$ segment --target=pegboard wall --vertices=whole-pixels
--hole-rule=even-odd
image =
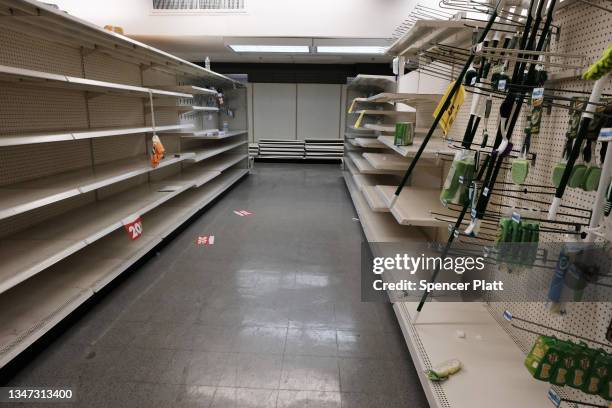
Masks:
[[[530,298],[528,289],[538,275],[538,268],[516,269],[510,274],[506,268],[498,268],[489,279],[493,280],[503,278],[505,283],[504,302],[491,293],[487,299],[488,310],[524,353],[530,352],[538,333],[552,335],[577,342],[585,340],[566,334],[571,333],[594,340],[589,345],[594,348],[604,347],[608,352],[612,352],[612,343],[607,342],[605,334],[612,317],[612,308],[609,302],[569,303],[562,307],[563,314],[553,311],[545,299],[536,303]],[[493,198],[487,210],[493,214],[507,214],[518,208],[533,208],[541,219],[545,219],[554,193],[551,176],[553,167],[561,161],[566,140],[565,136],[569,121],[569,110],[561,107],[553,107],[548,111],[544,110],[540,134],[533,138],[530,153],[535,155],[525,184],[542,188],[527,187],[527,193],[512,191],[518,189],[512,182],[509,170],[512,159],[506,159],[498,180],[506,183],[495,186],[501,189]],[[557,11],[553,24],[558,27],[558,35],[553,36],[549,50],[565,54],[577,54],[585,56],[580,60],[570,60],[586,67],[599,58],[612,41],[612,14],[578,1]],[[579,79],[582,70],[555,68],[548,68],[551,79],[544,88],[561,90],[555,94],[566,97],[582,96],[588,98],[593,82]],[[570,215],[556,217],[560,221],[580,221],[588,224],[591,209],[596,195],[579,189],[568,188],[564,194],[562,212]],[[448,81],[439,89],[434,89],[440,78],[423,81],[430,71],[426,69],[421,72],[414,71],[400,79],[400,85],[404,88],[414,88],[421,93],[443,92]],[[468,121],[473,94],[467,91],[464,103],[448,136],[458,146],[463,138]],[[607,407],[607,402],[597,396],[591,396],[569,387],[555,387],[558,393],[568,399]],[[521,147],[527,116],[530,106],[525,103],[511,139],[514,144],[515,155]],[[494,98],[492,112],[488,123],[489,145],[494,140],[502,98]],[[479,240],[460,237],[459,242],[493,245],[494,231],[481,232]],[[568,240],[563,234],[541,233],[539,242],[562,242]],[[503,318],[503,314],[507,309],[515,316],[533,323],[512,324]],[[612,96],[612,80],[608,79],[603,93]],[[458,72],[462,66],[446,65],[442,71]],[[593,0],[594,4],[610,8],[610,2],[603,0]],[[482,139],[482,121],[474,141],[479,144]],[[553,58],[552,62],[570,62],[566,58]],[[592,160],[599,160],[598,145]],[[563,402],[562,407],[572,407],[575,405]],[[560,229],[571,230],[572,226],[560,226]],[[410,92],[413,90],[400,88],[400,91]],[[423,82],[427,89],[420,89]],[[529,329],[523,331],[515,326]]]
[[[3,83],[0,87],[0,136],[28,134],[115,127],[140,127],[145,125],[146,99],[141,98],[101,95],[89,95],[81,91],[58,88],[27,86]],[[60,44],[54,41],[25,35],[23,30],[15,30],[2,26],[0,30],[0,64],[15,67],[131,85],[175,85],[179,82],[177,76],[151,69],[141,73],[140,65],[129,63],[98,52],[83,54],[79,47]],[[148,154],[147,140],[151,135],[135,134],[66,142],[43,143],[0,148],[0,186],[8,186],[62,173],[129,158],[146,159]],[[0,237],[10,235],[96,199],[94,194],[87,194],[0,221]],[[176,112],[169,111],[159,116],[158,125],[177,123],[178,119]],[[136,183],[147,182],[146,178],[133,178]],[[176,166],[175,171],[180,171],[180,164]]]
[[[522,351],[527,353],[534,344],[537,334],[515,328],[503,318],[503,311],[508,310],[515,316],[533,323],[520,325],[533,331],[579,342],[577,337],[544,328],[548,327],[582,336],[608,345],[607,351],[612,352],[612,344],[606,341],[605,334],[612,317],[612,308],[609,302],[573,303],[564,305],[562,314],[553,312],[544,298],[541,302],[528,301],[525,289],[530,282],[530,274],[537,274],[537,267],[511,275],[500,267],[490,279],[502,277],[507,284],[505,292],[511,291],[513,302],[501,302],[492,295],[488,299],[489,311],[514,340]],[[557,11],[553,24],[559,27],[559,34],[551,41],[551,51],[584,55],[582,63],[585,67],[597,60],[612,41],[612,14],[578,1]],[[537,157],[530,167],[526,185],[552,187],[551,173],[555,165],[561,161],[569,119],[569,109],[554,107],[548,112],[544,110],[540,134],[532,140],[531,151]],[[497,203],[516,208],[534,208],[541,218],[545,220],[554,192],[553,188],[528,188],[528,193],[504,193],[497,197]],[[556,93],[566,97],[581,96],[588,97],[594,82],[577,79],[581,71],[550,68],[549,72],[553,80],[547,82],[544,88],[563,90]],[[580,189],[567,188],[563,200],[563,213],[585,217],[581,220],[588,224],[589,213],[581,210],[591,210],[596,193],[588,193]],[[468,121],[472,94],[468,94],[449,136],[456,141],[461,141]],[[590,396],[569,387],[556,390],[566,398],[607,407],[607,402],[596,396]],[[523,105],[522,115],[516,125],[512,138],[516,150],[520,149],[529,105]],[[500,99],[495,99],[488,127],[491,143],[496,131]],[[542,233],[540,242],[562,242],[568,240],[563,234]],[[514,190],[509,170],[503,170],[498,179],[509,183],[502,186]],[[494,199],[488,210],[493,213],[508,211],[508,207],[499,207]],[[612,79],[604,86],[604,94],[612,95]],[[609,8],[610,3],[604,0],[594,0],[593,3]],[[558,220],[575,222],[577,217],[559,216]],[[480,143],[482,123],[474,140]],[[599,146],[592,159],[599,160]],[[511,166],[511,159],[506,159],[505,169]],[[606,347],[596,343],[590,343],[593,348]],[[575,406],[563,402],[564,407]],[[462,238],[461,242],[471,242]]]

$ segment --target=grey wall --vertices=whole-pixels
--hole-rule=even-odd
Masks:
[[[334,84],[303,84],[269,83],[253,83],[252,88],[253,136],[254,140],[267,139],[281,139],[302,140],[306,138],[319,138],[328,139],[341,137],[341,114],[342,86]]]

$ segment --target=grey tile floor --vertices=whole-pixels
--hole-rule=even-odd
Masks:
[[[75,388],[79,402],[67,406],[92,407],[280,407],[419,408],[428,406],[390,304],[360,303],[360,256],[361,232],[338,165],[257,163],[253,173],[173,240],[161,252],[123,281],[12,379],[11,386],[70,386]],[[215,244],[206,248],[194,245],[197,235],[215,235]],[[233,214],[234,209],[246,209],[256,214],[245,218]]]

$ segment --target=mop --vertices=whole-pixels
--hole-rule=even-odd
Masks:
[[[450,232],[446,245],[443,250],[441,257],[444,259],[447,255],[455,238],[459,235],[459,230],[470,205],[478,197],[479,183],[474,182],[472,189],[472,200],[466,200],[458,217]],[[537,0],[531,0],[529,6],[522,37],[519,45],[520,49],[524,49],[527,41],[532,24],[532,11]],[[484,172],[489,166],[490,161],[493,160],[493,155],[488,155],[479,170],[475,180],[482,180],[483,178]],[[427,299],[429,292],[424,292],[417,308],[417,312],[421,311]],[[440,269],[436,268],[429,282],[435,282],[440,271]],[[518,70],[516,66],[515,69],[516,75],[518,75]]]
[[[424,151],[430,139],[443,116],[446,112],[452,101],[462,84],[463,80],[475,57],[472,53],[468,58],[463,68],[450,91],[447,95],[429,130],[415,155],[401,181],[391,201],[389,208],[393,208],[403,188],[410,177],[416,165]],[[505,4],[507,0],[497,0],[497,4],[492,12],[490,17],[479,38],[478,43],[482,43],[487,36],[491,28]]]
[[[509,154],[513,147],[510,138],[522,107],[525,91],[521,90],[518,95],[510,91],[500,107],[500,122],[495,143],[497,147],[492,153],[492,159],[489,163],[486,186],[480,196],[474,217],[465,232],[468,236],[477,236],[479,232],[481,223],[490,199],[490,193],[493,189],[504,158]],[[531,63],[527,75],[523,72],[527,63],[515,65],[512,84],[521,84],[520,89],[524,89],[534,81],[534,73],[536,64]],[[546,41],[552,21],[556,0],[551,0],[549,5],[546,19],[538,42],[535,51],[541,51]],[[532,31],[526,47],[521,49],[532,50],[538,33],[538,28],[542,20],[545,0],[540,0],[536,12]]]
[[[603,88],[609,73],[612,69],[612,45],[604,53],[601,59],[594,63],[586,72],[583,76],[584,79],[591,80],[595,80],[589,100],[585,110],[582,114],[577,136],[569,157],[568,163],[562,176],[553,201],[549,210],[548,219],[555,220],[563,196],[573,170],[574,165],[580,153],[580,148],[586,137],[590,125],[593,120],[596,106],[601,96]]]

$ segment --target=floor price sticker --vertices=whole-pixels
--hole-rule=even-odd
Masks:
[[[246,210],[235,210],[232,212],[237,215],[243,217],[252,215],[255,214],[251,212]]]
[[[196,240],[196,245],[201,246],[208,246],[213,245],[215,240],[215,236],[213,235],[209,235],[211,236],[198,236]]]

